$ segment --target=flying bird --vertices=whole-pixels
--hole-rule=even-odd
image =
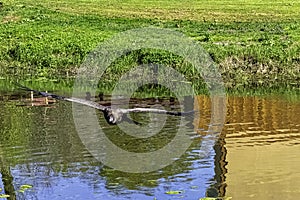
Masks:
[[[55,94],[40,91],[29,88],[18,83],[15,83],[20,89],[28,91],[33,92],[44,97],[50,97],[58,100],[62,100],[76,103],[91,107],[96,109],[102,111],[106,120],[108,124],[113,125],[115,125],[122,122],[123,121],[128,121],[129,118],[127,116],[128,113],[139,113],[143,112],[154,113],[171,115],[176,116],[180,116],[187,115],[193,113],[194,113],[194,111],[182,112],[173,111],[169,111],[161,109],[149,108],[131,108],[127,109],[117,108],[113,108],[109,106],[104,106],[97,103],[88,99],[84,99],[72,97],[66,97]],[[139,123],[132,120],[135,124],[141,124]]]

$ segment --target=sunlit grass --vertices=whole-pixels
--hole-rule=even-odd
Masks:
[[[137,0],[124,0],[126,1],[114,0],[107,1],[101,0],[87,0],[77,1],[73,0],[51,1],[39,1],[26,0],[24,1],[9,1],[13,3],[26,4],[37,3],[52,9],[61,11],[66,13],[98,15],[112,17],[141,18],[145,18],[169,20],[178,19],[184,20],[211,21],[220,21],[224,22],[233,21],[250,21],[248,20],[263,21],[267,20],[274,21],[279,21],[300,18],[299,13],[300,2],[291,0],[279,1],[265,0],[267,1],[255,0],[246,0],[242,1],[238,0],[233,1],[213,0],[201,0],[203,1],[195,0],[184,1],[176,0],[170,0],[166,1],[156,0],[143,1]]]
[[[73,77],[87,55],[103,41],[120,32],[136,28],[154,26],[179,31],[192,38],[205,48],[220,68],[226,88],[241,91],[245,89],[261,88],[275,90],[281,87],[299,91],[300,47],[300,16],[298,12],[300,8],[300,2],[287,0],[283,1],[260,1],[256,0],[236,1],[198,1],[194,0],[182,2],[173,0],[169,1],[107,1],[85,0],[77,1],[73,0],[53,1],[29,0],[19,1],[5,1],[0,12],[0,79],[9,77],[26,80],[55,81],[62,77],[67,78]],[[119,61],[114,63],[109,70],[114,73],[107,75],[108,79],[115,82],[121,73],[134,66],[150,63],[167,63],[187,76],[188,80],[194,82],[199,79],[199,75],[195,74],[190,66],[176,56],[172,56],[150,50],[148,51],[132,52]],[[202,90],[204,85],[198,82],[197,90]],[[108,82],[103,87],[114,85]]]

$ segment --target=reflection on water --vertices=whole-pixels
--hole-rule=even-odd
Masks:
[[[218,141],[213,147],[207,147],[210,151],[208,156],[203,157],[200,147],[212,144],[203,142],[202,136],[206,136],[210,121],[211,107],[209,98],[202,96],[198,96],[201,111],[199,119],[185,119],[193,121],[193,126],[187,126],[185,130],[192,140],[192,144],[183,156],[179,158],[171,165],[153,172],[145,173],[128,173],[117,171],[105,166],[94,158],[82,143],[76,131],[73,120],[71,104],[67,102],[58,102],[41,106],[20,106],[20,98],[0,101],[0,145],[1,177],[0,186],[11,199],[155,199],[198,199],[205,196],[231,196],[235,199],[281,199],[296,199],[299,195],[300,175],[299,171],[300,161],[297,155],[300,149],[299,117],[300,109],[299,101],[292,101],[281,98],[235,97],[228,97],[228,111],[225,125]],[[141,144],[142,138],[131,140],[115,127],[108,126],[105,122],[101,113],[99,113],[100,124],[109,132],[109,138],[118,145],[127,144],[130,151],[140,152],[159,149],[170,141],[170,137],[176,134],[178,117],[169,117],[162,132],[157,136]],[[149,117],[145,115],[133,116],[140,121],[148,122]],[[25,183],[34,187],[23,192],[18,191]],[[167,194],[168,191],[179,191],[178,194]],[[152,104],[145,100],[144,104]]]
[[[227,160],[228,164],[226,167],[228,171],[226,175],[226,194],[237,199],[298,199],[300,194],[300,159],[299,155],[300,149],[300,102],[289,101],[281,98],[266,98],[249,97],[245,98],[230,98],[228,109],[228,121],[223,130],[223,134],[226,134],[226,138]]]

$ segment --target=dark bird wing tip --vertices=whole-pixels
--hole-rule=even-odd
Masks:
[[[15,82],[12,83],[20,88],[20,89],[30,91],[35,91],[33,90],[32,89],[20,84],[21,83]]]

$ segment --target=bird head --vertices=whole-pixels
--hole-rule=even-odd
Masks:
[[[118,123],[122,121],[122,119],[123,113],[118,109],[113,109],[109,108],[104,111],[104,116],[106,120],[108,123],[113,125]]]

